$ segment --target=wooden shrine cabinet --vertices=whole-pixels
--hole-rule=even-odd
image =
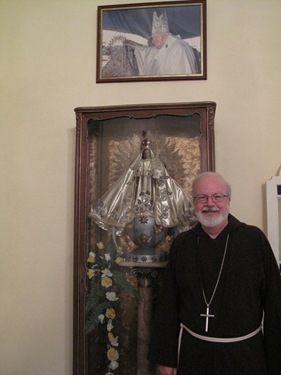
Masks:
[[[74,252],[74,348],[73,375],[104,375],[109,371],[115,375],[132,375],[141,374],[138,352],[138,287],[135,283],[133,272],[134,267],[122,268],[115,265],[114,274],[105,279],[106,261],[112,266],[112,248],[107,249],[111,234],[94,223],[89,216],[92,205],[117,181],[140,151],[140,146],[144,131],[156,156],[160,158],[171,177],[189,194],[193,178],[202,171],[215,171],[214,130],[214,122],[216,106],[215,102],[197,102],[193,103],[131,105],[104,107],[80,107],[75,109],[76,119],[75,225]],[[160,269],[152,290],[152,295],[157,289],[157,278],[161,278],[162,269]],[[116,296],[111,302],[104,297],[112,295]],[[152,368],[148,374],[155,374]],[[136,293],[130,292],[134,286]],[[115,294],[105,294],[113,290]],[[127,289],[126,282],[130,284]]]

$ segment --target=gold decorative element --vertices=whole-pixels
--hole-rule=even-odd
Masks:
[[[157,133],[153,134],[151,132],[150,137],[153,147],[154,155],[158,155],[165,165],[170,176],[176,180],[183,188],[187,193],[191,192],[192,181],[197,174],[200,173],[200,156],[199,137],[190,138],[182,137],[169,137]],[[109,142],[110,158],[109,181],[109,185],[115,183],[122,173],[129,167],[130,163],[138,154],[141,141],[141,136],[135,134],[132,138],[121,141],[112,140]]]

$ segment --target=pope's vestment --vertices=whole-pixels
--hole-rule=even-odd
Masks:
[[[178,37],[173,36],[169,34],[166,42],[163,47],[159,49],[153,46],[137,46],[135,49],[135,55],[137,62],[139,71],[139,75],[177,75],[195,74],[198,73],[198,66],[193,48],[186,42]]]

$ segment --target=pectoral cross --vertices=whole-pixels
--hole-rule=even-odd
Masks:
[[[215,315],[213,315],[209,314],[209,305],[207,305],[206,308],[206,314],[201,314],[199,315],[206,318],[205,328],[205,332],[208,332],[208,328],[209,320],[210,317],[215,317]]]

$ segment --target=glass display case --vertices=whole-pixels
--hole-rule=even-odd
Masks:
[[[153,316],[153,305],[158,291],[168,255],[170,243],[176,232],[167,227],[164,235],[153,244],[155,252],[143,254],[137,257],[135,251],[136,243],[130,233],[128,224],[120,236],[116,237],[110,226],[104,228],[92,219],[91,212],[101,197],[111,188],[118,185],[121,176],[126,176],[139,154],[144,141],[152,151],[156,161],[165,172],[164,182],[169,179],[189,196],[193,179],[199,172],[215,170],[214,123],[216,106],[215,102],[197,102],[192,103],[131,105],[104,107],[81,107],[75,109],[76,121],[75,218],[74,259],[74,352],[73,375],[94,375],[113,374],[128,375],[155,374],[155,370],[146,360],[151,320]],[[143,232],[141,238],[148,242],[149,235]],[[122,187],[127,189],[131,180]],[[158,233],[163,226],[158,225]]]

